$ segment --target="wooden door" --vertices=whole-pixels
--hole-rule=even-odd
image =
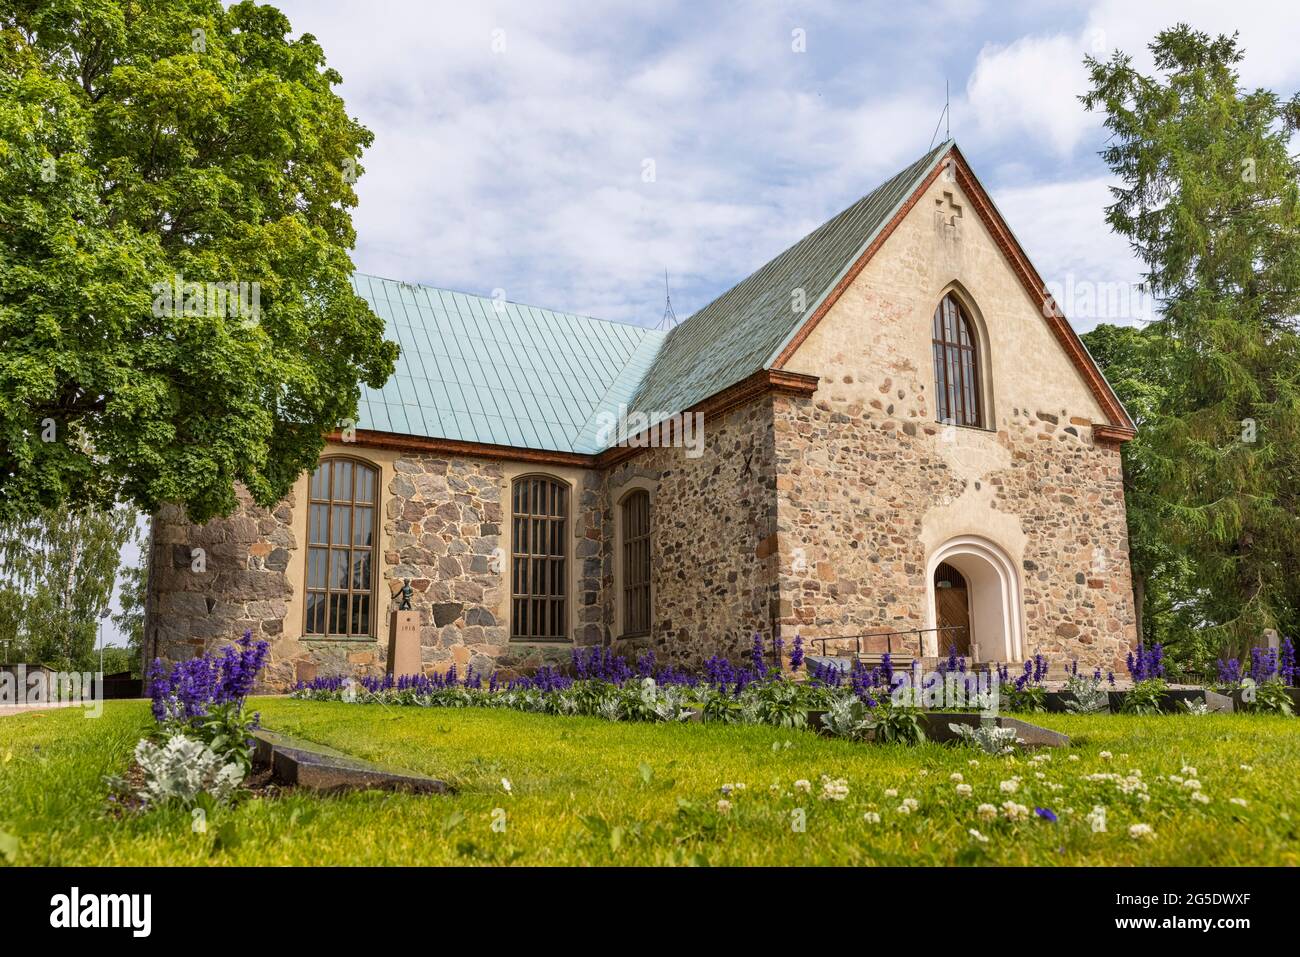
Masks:
[[[941,658],[947,657],[950,649],[955,649],[958,655],[969,657],[971,652],[972,638],[970,630],[969,597],[964,577],[953,567],[941,562],[935,573],[936,624],[941,629],[937,636],[937,647]]]

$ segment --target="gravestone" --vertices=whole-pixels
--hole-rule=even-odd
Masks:
[[[253,762],[255,766],[271,768],[274,777],[280,784],[331,793],[353,790],[378,790],[425,794],[447,794],[454,790],[446,782],[403,769],[359,759],[331,747],[265,730],[253,731],[254,745]]]

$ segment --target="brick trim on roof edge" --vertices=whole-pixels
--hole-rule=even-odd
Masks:
[[[1111,420],[1109,424],[1093,426],[1093,438],[1099,441],[1123,443],[1133,438],[1136,433],[1134,424],[1059,307],[969,166],[956,145],[936,161],[933,168],[798,330],[772,363],[773,369],[781,370],[920,199],[951,162],[959,185],[967,194],[981,219],[1031,299],[1040,305],[1042,314],[1069,358]]]
[[[353,440],[344,441],[342,433],[337,430],[326,435],[327,441],[365,448],[375,448],[420,454],[453,455],[538,464],[603,469],[619,464],[650,448],[630,445],[611,447],[597,454],[576,453],[418,436],[372,430],[356,430]],[[775,369],[759,371],[690,407],[682,415],[703,414],[705,422],[722,415],[752,400],[769,394],[810,395],[816,391],[819,377]],[[673,428],[666,429],[671,439],[674,434]]]

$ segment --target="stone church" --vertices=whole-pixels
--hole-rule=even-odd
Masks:
[[[544,662],[567,661],[573,646],[608,646],[629,656],[653,648],[658,661],[691,664],[718,652],[739,659],[756,633],[788,643],[801,634],[808,648],[935,657],[954,649],[981,662],[1019,662],[1037,653],[1115,669],[1136,640],[1119,446],[1135,434],[1131,421],[955,144],[949,141],[924,156],[667,332],[363,275],[353,281],[402,349],[396,373],[381,390],[363,390],[358,418],[330,436],[318,465],[274,509],[255,507],[245,493],[235,514],[196,527],[174,508],[154,515],[145,655],[181,660],[251,630],[271,643],[270,685],[281,688],[316,674],[384,670],[390,617],[409,579],[423,666],[520,673]]]

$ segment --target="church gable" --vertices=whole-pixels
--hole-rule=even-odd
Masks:
[[[989,206],[981,215],[982,197],[971,192],[972,179],[959,176],[941,164],[913,198],[908,208],[826,309],[801,327],[775,361],[781,369],[822,377],[824,389],[845,392],[844,376],[851,376],[867,390],[892,378],[890,392],[906,386],[911,394],[901,415],[997,430],[1005,426],[1012,413],[1038,412],[1101,427],[1103,439],[1111,437],[1110,427],[1127,428],[1128,418],[1094,369],[1085,352],[1072,353],[1041,298],[1032,295],[1005,240],[1010,234]],[[939,346],[952,322],[935,312],[945,309],[957,314],[950,356]],[[967,365],[965,389],[955,388],[957,402],[946,401],[945,376],[963,382],[962,363]],[[969,420],[948,413],[975,405],[980,415]]]
[[[837,353],[836,343],[862,342],[862,348],[919,370],[933,364],[934,313],[949,294],[969,319],[971,334],[983,339],[982,388],[992,416],[1009,407],[1046,407],[1088,420],[1100,440],[1124,440],[1132,436],[1132,422],[1050,295],[1007,225],[953,144],[828,296],[790,335],[772,358],[772,367],[814,375],[829,374],[828,356]],[[898,312],[905,312],[902,327],[893,325]],[[930,409],[943,404],[932,393]]]

